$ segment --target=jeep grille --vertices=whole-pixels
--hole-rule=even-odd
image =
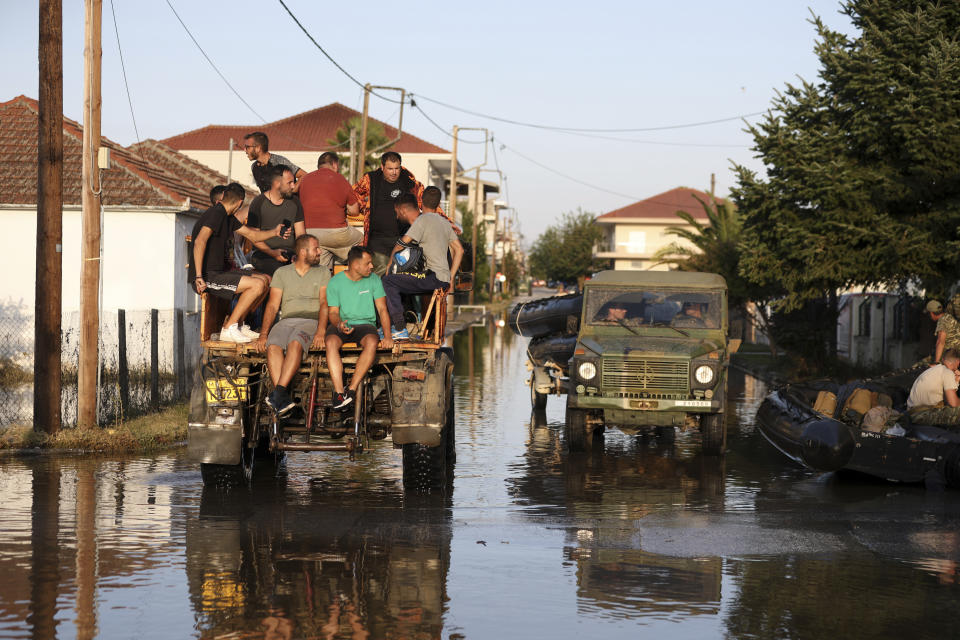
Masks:
[[[604,358],[602,362],[601,382],[604,392],[625,391],[644,391],[665,393],[687,393],[689,386],[689,361],[642,359]]]

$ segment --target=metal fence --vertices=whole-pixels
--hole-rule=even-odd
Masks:
[[[100,316],[98,420],[101,425],[113,424],[126,418],[157,410],[162,406],[181,400],[189,393],[190,372],[199,354],[197,316],[179,310],[106,311]],[[34,319],[19,307],[0,306],[0,428],[13,424],[31,424],[33,409],[33,361]],[[79,359],[79,313],[70,313],[63,316],[61,338],[62,385],[61,400],[63,426],[73,426],[77,421],[77,375]]]

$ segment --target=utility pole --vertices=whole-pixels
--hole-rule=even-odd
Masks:
[[[493,296],[495,289],[496,265],[496,251],[499,220],[498,210],[494,203],[494,210],[495,216],[493,232],[493,240],[491,250],[491,257],[489,283],[489,287],[491,295],[491,301],[493,300]]]
[[[33,415],[35,428],[54,435],[61,427],[61,323],[62,301],[62,221],[63,137],[62,0],[40,0],[38,52],[39,64],[38,166],[35,289],[34,376],[34,398]]]
[[[480,183],[480,166],[476,167],[474,186],[474,201],[472,226],[472,230],[474,241],[474,250],[472,253],[472,264],[471,269],[474,274],[476,273],[477,257],[477,253],[476,248],[478,245],[477,239],[478,235],[478,220],[480,216],[479,205],[480,199],[479,195]],[[493,298],[491,289],[491,303]]]
[[[368,82],[364,87],[364,97],[363,110],[361,124],[361,133],[358,175],[365,172],[365,160],[367,149],[368,116],[369,110],[369,99],[371,86]]]
[[[450,188],[448,194],[448,205],[450,218],[454,220],[456,216],[457,186],[457,148],[459,127],[454,124],[452,136],[452,151],[450,181]],[[472,242],[475,246],[475,237]],[[472,301],[472,289],[471,291],[471,303]]]
[[[81,240],[80,327],[78,379],[78,428],[91,428],[97,426],[97,411],[99,351],[99,299],[101,246],[100,183],[97,157],[100,144],[101,114],[101,36],[102,0],[85,0],[84,93],[83,136],[82,141]]]
[[[351,185],[356,184],[358,179],[357,170],[357,132],[355,128],[351,128],[349,145],[350,151],[349,178]]]
[[[231,181],[232,175],[232,160],[234,148],[235,143],[233,138],[231,137],[228,144],[228,160],[227,181],[228,185]]]
[[[710,182],[710,194],[712,198],[715,196],[715,184],[716,180],[715,173],[711,173]]]

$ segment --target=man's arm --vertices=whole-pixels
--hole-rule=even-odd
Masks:
[[[393,259],[396,253],[404,248],[399,244],[402,242],[408,244],[412,241],[410,235],[404,235],[394,246],[390,255],[386,268],[388,273],[393,262]]]
[[[263,320],[261,325],[260,334],[256,344],[257,351],[264,351],[269,331],[275,319],[280,308],[283,289],[271,286],[270,294],[265,307]]]
[[[305,222],[301,220],[294,223],[293,227],[294,229],[294,237],[300,237],[306,233]]]
[[[454,287],[455,277],[458,272],[464,253],[462,245],[458,239],[454,238],[449,244],[448,246],[451,252],[451,267],[450,286],[449,290],[452,294]]]
[[[944,392],[945,400],[948,406],[952,407],[956,407],[960,406],[960,396],[959,398],[956,389],[946,389]]]
[[[347,217],[354,217],[358,216],[360,211],[360,207],[359,203],[351,203],[347,204],[345,209]]]
[[[383,348],[391,348],[395,345],[392,336],[392,332],[389,314],[386,303],[385,297],[381,297],[374,300],[376,309],[379,317],[384,337],[380,342]]]
[[[939,331],[937,335],[936,349],[935,350],[934,364],[940,363],[942,355],[944,350],[946,338],[946,331]]]
[[[237,233],[255,243],[274,237],[288,238],[290,233],[289,228],[285,234],[281,233],[283,228],[283,224],[278,224],[275,228],[264,230],[253,229],[245,225],[237,229]]]
[[[206,284],[202,277],[204,256],[207,243],[212,234],[212,230],[210,227],[202,226],[196,238],[193,239],[193,247],[195,271],[195,283],[197,292],[201,293],[206,289]]]
[[[323,345],[328,321],[329,311],[326,298],[326,292],[327,286],[320,287],[319,298],[320,305],[318,317],[318,327],[312,342],[311,349],[320,349]]]

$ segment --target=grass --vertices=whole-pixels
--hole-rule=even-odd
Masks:
[[[0,388],[11,388],[28,383],[33,382],[33,372],[22,367],[14,363],[13,360],[7,357],[0,357]]]
[[[75,450],[110,453],[131,452],[141,453],[158,450],[184,441],[187,436],[187,420],[188,408],[186,402],[163,409],[157,413],[148,414],[116,425],[90,429],[63,429],[52,436],[41,431],[35,431],[32,426],[11,426],[0,432],[0,449],[24,449]]]

